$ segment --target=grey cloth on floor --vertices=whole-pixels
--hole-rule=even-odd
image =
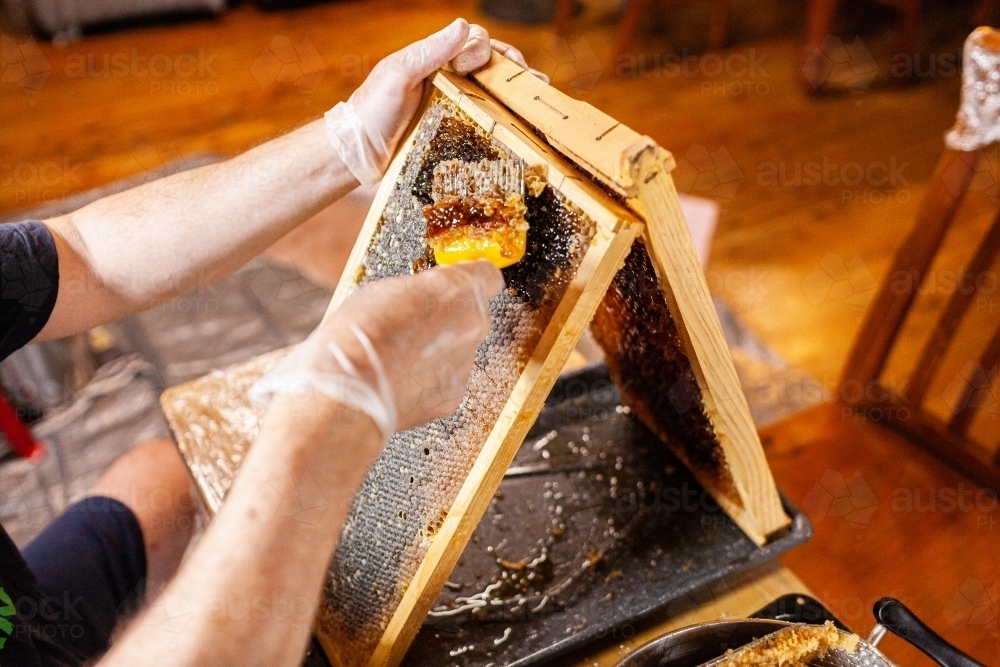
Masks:
[[[101,368],[90,382],[73,396],[68,403],[48,414],[31,428],[35,437],[44,443],[45,451],[41,456],[32,460],[18,459],[5,463],[0,469],[0,519],[16,545],[23,547],[67,506],[82,496],[117,458],[139,443],[150,439],[169,437],[169,430],[158,403],[159,391],[155,368],[136,356],[127,356],[114,361]]]
[[[319,324],[332,296],[332,292],[308,282],[295,269],[257,258],[228,278],[171,301],[157,308],[106,326],[121,350],[139,354],[157,368],[164,389],[202,376],[213,370],[247,361],[266,352],[297,343],[303,339]]]

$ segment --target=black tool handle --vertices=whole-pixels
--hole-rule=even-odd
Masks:
[[[951,645],[918,618],[898,600],[890,597],[885,597],[875,603],[873,611],[875,618],[880,624],[930,657],[943,667],[986,667]]]

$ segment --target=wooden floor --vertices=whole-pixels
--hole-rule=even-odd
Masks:
[[[660,38],[646,30],[635,45],[636,57],[609,64],[614,35],[612,0],[592,1],[565,40],[552,37],[545,26],[525,27],[485,19],[472,0],[345,1],[292,11],[266,14],[242,4],[222,17],[100,34],[62,45],[38,43],[42,77],[19,83],[9,69],[0,83],[0,215],[139,173],[192,153],[231,155],[316,117],[352,91],[382,56],[462,15],[486,24],[493,35],[514,43],[563,90],[593,104],[673,151],[679,163],[675,176],[682,191],[716,199],[723,208],[708,273],[709,284],[769,345],[833,389],[850,342],[893,252],[909,225],[959,102],[958,52],[965,27],[961,5],[947,21],[927,22],[918,86],[881,85],[890,75],[886,34],[865,34],[862,46],[881,66],[877,81],[855,80],[853,93],[818,97],[805,95],[799,79],[799,39],[793,29],[802,17],[783,2],[770,5],[780,19],[768,24],[760,2],[732,2],[733,46],[718,56],[698,52],[700,9],[684,6],[692,28]],[[869,603],[880,594],[895,594],[919,607],[930,623],[988,662],[998,659],[997,612],[1000,512],[896,512],[891,509],[894,491],[955,489],[962,481],[947,471],[922,472],[913,467],[934,463],[877,427],[838,417],[838,408],[825,408],[772,433],[768,449],[781,487],[816,516],[817,537],[786,560],[837,613],[866,630]],[[856,515],[826,501],[823,489],[850,482],[858,470],[875,498],[876,512]],[[995,194],[996,178],[972,190],[966,207],[974,215],[951,239],[958,248],[980,232]],[[970,596],[986,590],[986,607],[963,618],[958,596],[967,574]],[[945,286],[921,295],[929,305],[942,300]],[[904,459],[907,478],[895,478],[894,461]],[[978,310],[985,322],[999,310]],[[619,79],[615,69],[635,75]],[[25,37],[14,38],[23,53]]]
[[[874,602],[885,595],[898,598],[947,639],[989,666],[1000,662],[1000,635],[998,631],[997,588],[1000,583],[1000,513],[996,493],[980,488],[904,438],[837,405],[828,403],[809,410],[762,431],[764,447],[779,487],[808,515],[814,524],[814,538],[781,558],[839,618],[857,632],[867,633],[874,624],[870,611]],[[934,665],[897,638],[885,639],[886,652],[900,665]]]

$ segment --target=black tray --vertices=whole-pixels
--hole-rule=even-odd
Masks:
[[[452,665],[537,665],[600,638],[629,637],[638,621],[716,581],[758,565],[809,539],[812,530],[807,518],[783,496],[784,507],[793,520],[789,531],[761,548],[748,539],[703,490],[683,465],[624,407],[603,363],[563,375],[557,382],[452,575],[444,592],[403,661],[409,667]],[[505,597],[505,604],[489,602],[475,610],[448,617],[461,603],[499,581],[505,582],[490,595]]]

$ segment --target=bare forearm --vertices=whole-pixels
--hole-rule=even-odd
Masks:
[[[147,663],[162,665],[299,665],[319,600],[323,576],[353,498],[368,467],[381,448],[381,440],[371,420],[318,395],[292,402],[277,399],[220,513],[170,586],[114,648],[101,666]]]
[[[321,119],[222,163],[177,174],[92,203],[78,211],[46,222],[56,239],[60,265],[60,290],[55,310],[41,337],[48,338],[70,334],[132,313],[224,277],[271,245],[294,227],[358,185],[330,145]]]

